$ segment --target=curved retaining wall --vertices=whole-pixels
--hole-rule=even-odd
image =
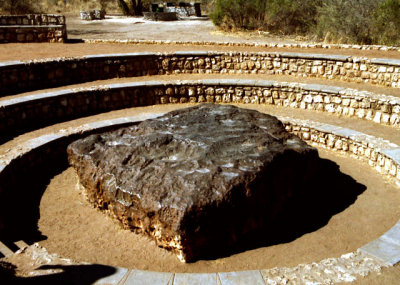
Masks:
[[[82,39],[86,43],[105,43],[128,44],[153,44],[160,45],[158,44],[171,45],[199,45],[208,46],[212,45],[217,46],[233,46],[256,47],[279,48],[291,48],[314,49],[343,49],[366,50],[397,51],[400,51],[400,47],[396,46],[374,45],[341,44],[313,43],[266,43],[250,41],[251,42],[237,42],[229,41],[231,42],[209,41],[186,41],[164,40],[129,39]]]
[[[261,80],[239,80],[225,79],[223,80],[164,81],[134,82],[130,83],[106,85],[98,87],[65,90],[33,95],[0,101],[0,131],[3,135],[1,141],[18,134],[45,126],[64,121],[108,111],[132,107],[171,103],[200,103],[204,102],[215,103],[230,103],[265,104],[321,111],[341,115],[356,117],[400,128],[400,98],[339,87],[311,84],[289,83]]]
[[[65,17],[61,15],[41,14],[30,14],[26,15],[0,15],[0,43],[17,42],[63,42],[67,39],[67,35]]]
[[[33,183],[29,178],[48,174],[46,170],[57,172],[67,165],[66,153],[65,149],[68,143],[84,135],[97,131],[101,131],[134,123],[147,118],[129,117],[91,123],[67,132],[60,132],[33,139],[20,146],[22,150],[18,152],[3,158],[0,162],[0,201],[7,201],[0,209],[0,233],[4,237],[11,235],[16,231],[24,226],[24,217],[29,217],[33,209],[29,207],[36,199],[30,199],[33,190],[23,182]],[[336,151],[350,154],[359,159],[365,160],[383,174],[391,176],[400,187],[400,147],[387,141],[360,133],[352,130],[330,125],[287,118],[278,118],[283,121],[287,130],[294,133],[315,145],[327,148]],[[364,251],[391,265],[395,264],[400,261],[400,235],[397,229],[400,223],[380,238],[360,248]],[[14,218],[20,214],[22,223],[15,223]],[[389,254],[384,250],[388,248],[394,249]],[[151,115],[155,117],[163,114]]]
[[[0,96],[22,92],[97,80],[119,77],[126,77],[161,74],[197,73],[220,74],[280,74],[304,77],[315,77],[331,79],[337,79],[354,82],[368,82],[385,86],[400,87],[400,60],[388,59],[377,59],[357,58],[349,56],[337,55],[302,53],[251,53],[225,52],[184,51],[169,54],[155,53],[140,53],[124,54],[94,55],[77,58],[65,58],[49,60],[23,62],[19,61],[5,62],[0,63]]]

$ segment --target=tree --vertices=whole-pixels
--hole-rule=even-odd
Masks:
[[[37,12],[39,7],[37,3],[33,4],[31,1],[27,0],[7,0],[5,1],[0,1],[0,10],[6,13],[13,14],[20,14],[33,13]]]
[[[142,0],[130,0],[130,4],[129,4],[124,0],[118,0],[119,5],[125,15],[139,16],[142,15],[143,7],[143,5]]]
[[[383,0],[328,0],[330,1],[325,1],[318,11],[319,17],[316,29],[320,38],[325,38],[329,41],[331,36],[336,41],[349,43],[372,44],[373,42],[373,19],[375,12]]]

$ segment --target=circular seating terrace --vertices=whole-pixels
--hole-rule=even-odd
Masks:
[[[19,135],[29,133],[44,127],[120,109],[166,104],[191,104],[207,102],[211,103],[249,105],[274,105],[279,107],[306,110],[310,117],[321,112],[331,116],[338,115],[352,119],[360,119],[371,125],[370,135],[348,127],[321,122],[317,120],[283,116],[279,116],[288,130],[299,136],[310,144],[349,156],[368,164],[400,187],[400,146],[373,134],[374,127],[383,126],[390,127],[396,134],[400,125],[400,97],[323,84],[325,80],[333,79],[364,84],[373,84],[394,88],[400,88],[400,59],[358,58],[350,56],[304,53],[274,52],[252,53],[187,51],[171,53],[150,53],[95,55],[83,57],[0,63],[0,120],[1,143],[5,145]],[[158,116],[163,113],[153,113],[146,116],[122,117],[91,122],[59,131],[47,133],[28,139],[22,139],[19,147],[8,152],[0,151],[0,196],[2,201],[12,201],[22,195],[26,199],[17,206],[6,206],[0,209],[0,234],[11,239],[23,239],[27,231],[21,229],[28,221],[16,224],[12,213],[22,217],[35,216],[41,194],[15,193],[14,189],[26,189],[26,178],[41,175],[50,177],[66,167],[65,147],[72,141],[87,134],[113,129]],[[154,273],[117,268],[115,274],[98,283],[114,280],[115,284],[123,279],[126,285],[135,278],[147,278],[156,282],[208,282],[215,285],[218,279],[223,285],[230,280],[263,284],[268,281],[267,269],[259,268],[255,271],[207,274],[192,274]],[[400,261],[400,235],[398,222],[393,228],[377,239],[363,246],[351,257],[365,261],[368,255],[385,265],[393,265]],[[322,84],[308,84],[246,78],[246,74],[284,75],[320,78]],[[121,77],[131,77],[148,76],[147,80],[112,84],[97,84],[91,87],[67,88],[71,84]],[[197,79],[195,74],[242,74],[244,79]],[[152,80],[151,75],[168,75],[172,74],[192,74],[192,80]],[[21,93],[60,86],[65,87],[60,90],[31,94]]]

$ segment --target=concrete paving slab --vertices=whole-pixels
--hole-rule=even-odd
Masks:
[[[154,56],[157,54],[150,52],[140,52],[136,53],[125,53],[107,54],[88,55],[83,56],[83,58],[90,59],[112,58],[128,58],[133,57],[150,56]]]
[[[373,58],[372,60],[371,58],[371,63],[376,64],[391,65],[400,66],[400,60],[394,59],[378,58]]]
[[[22,249],[28,247],[29,245],[22,240],[19,241],[14,242],[14,244],[20,249]]]
[[[210,274],[187,273],[176,273],[174,277],[173,285],[216,285],[217,283],[217,275],[216,273]]]
[[[339,131],[339,130],[343,128],[341,127],[340,127],[332,125],[327,124],[323,124],[318,127],[318,130],[320,130],[324,132],[331,133]]]
[[[105,87],[109,87],[111,89],[120,89],[132,87],[140,87],[145,86],[143,82],[131,82],[127,83],[115,83],[107,85],[105,85]]]
[[[0,62],[0,67],[12,67],[12,66],[24,64],[22,61],[8,61],[6,62]]]
[[[1,242],[0,243],[0,253],[6,257],[13,255],[13,251],[12,251],[5,245]]]
[[[400,248],[400,220],[399,222],[383,235],[381,237],[382,239],[390,242],[396,244],[398,244]]]
[[[237,83],[237,85],[249,86],[253,86],[254,84],[254,80],[250,79],[238,79],[234,81],[238,82]]]
[[[333,131],[333,135],[334,134],[348,138],[353,137],[364,135],[363,133],[353,130],[345,128],[341,128]]]
[[[395,161],[400,164],[400,148],[395,148],[397,149],[382,149],[382,151],[381,152],[391,158]]]
[[[128,273],[128,269],[119,267],[115,267],[115,272],[114,274],[100,279],[95,282],[94,285],[115,285],[119,284],[120,280],[121,282],[127,274]]]
[[[172,279],[173,278],[173,274],[172,273],[152,272],[148,271],[132,270],[129,274],[125,282],[122,283],[125,285],[168,285]]]
[[[63,135],[59,134],[48,134],[29,140],[25,145],[33,149],[49,143],[63,137]]]
[[[371,242],[367,244],[360,248],[360,250],[392,266],[396,264],[400,261],[400,245],[384,239],[382,238],[378,238],[378,239]]]
[[[256,285],[265,285],[260,271],[256,270],[254,271],[230,272],[226,273],[218,273],[220,281],[221,281],[221,285],[249,285],[247,284]]]
[[[209,55],[209,52],[207,51],[178,51],[174,53],[174,55],[181,56],[205,56]]]
[[[300,53],[284,52],[286,53],[281,53],[282,58],[283,57],[294,58],[316,59],[324,60],[341,61],[346,61],[350,58],[352,58],[350,56],[340,55],[319,54],[309,53]]]

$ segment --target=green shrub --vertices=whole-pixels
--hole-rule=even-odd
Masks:
[[[215,7],[214,12],[211,13],[210,16],[215,25],[223,27],[225,29],[231,30],[232,29],[250,29],[259,28],[260,25],[264,25],[264,21],[266,0],[217,0],[215,3]]]
[[[316,19],[317,7],[321,5],[322,0],[268,0],[266,6],[266,11],[265,9],[267,23],[266,26],[270,31],[279,32],[286,34],[300,33],[303,34],[308,32],[316,24]]]
[[[400,45],[400,38],[399,34],[400,26],[400,0],[387,0],[379,4],[374,16],[373,27],[373,42],[377,44],[396,45]]]
[[[311,37],[330,42],[341,43],[400,45],[400,0],[216,0],[215,9],[211,16],[214,23],[224,29],[250,29],[267,30],[275,33],[292,34],[306,34]]]
[[[277,32],[288,33],[298,32],[303,33],[309,30],[310,26],[314,24],[317,5],[323,0],[246,0],[216,0],[214,12],[210,15],[215,25],[220,26],[225,29],[248,29],[269,30]]]
[[[324,2],[318,10],[319,17],[317,22],[316,31],[317,34],[320,39],[325,38],[327,41],[353,43],[370,44],[373,42],[373,31],[371,23],[373,20],[375,12],[379,5],[379,0],[330,0]]]
[[[315,31],[319,38],[327,41],[347,43],[370,44],[383,44],[388,45],[400,43],[400,37],[399,33],[400,25],[400,0],[332,0],[325,1],[318,11],[319,17]]]
[[[35,13],[40,12],[40,3],[39,5],[36,1],[24,0],[2,0],[4,1],[0,1],[0,9],[2,13],[9,14],[22,14]],[[37,3],[32,3],[32,2],[36,2]]]

